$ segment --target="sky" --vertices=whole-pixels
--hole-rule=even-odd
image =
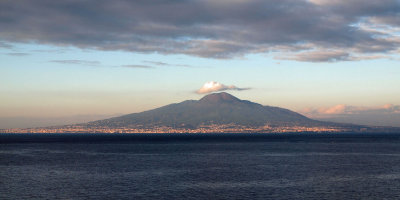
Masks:
[[[211,92],[226,91],[238,97],[262,104],[287,108],[313,118],[376,125],[400,126],[400,0],[365,1],[361,0],[221,0],[139,0],[133,1],[79,0],[1,0],[0,8],[0,128],[28,127],[80,122],[139,112],[190,99],[198,99]]]

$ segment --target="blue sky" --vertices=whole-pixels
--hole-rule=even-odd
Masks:
[[[236,96],[263,104],[288,108],[313,117],[326,117],[361,114],[368,111],[372,118],[385,114],[400,114],[400,93],[398,88],[400,84],[399,51],[400,40],[399,1],[370,2],[360,6],[360,1],[282,1],[278,3],[271,1],[237,1],[231,2],[191,1],[139,2],[117,1],[114,6],[104,2],[98,4],[67,1],[52,2],[41,0],[32,5],[30,1],[5,1],[0,3],[0,7],[6,9],[0,17],[0,54],[0,103],[0,118],[28,117],[33,118],[69,117],[79,115],[112,115],[138,112],[189,99],[200,99],[204,94],[195,93],[206,82],[215,81],[225,85],[251,89],[227,91]],[[168,9],[184,9],[172,14]],[[51,14],[53,18],[45,18],[41,13]],[[315,16],[304,15],[305,11],[309,12]]]

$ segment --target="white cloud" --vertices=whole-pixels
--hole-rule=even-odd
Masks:
[[[228,86],[215,81],[208,81],[210,82],[206,82],[200,89],[196,91],[196,93],[201,94],[203,94],[215,92],[229,90],[235,90],[239,91],[243,90],[247,90],[250,88],[239,88],[233,85],[230,85]]]

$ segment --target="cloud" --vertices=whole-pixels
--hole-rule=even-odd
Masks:
[[[145,69],[149,69],[154,68],[154,67],[146,65],[121,65],[121,67],[132,68]]]
[[[32,50],[32,52],[39,53],[50,53],[55,54],[55,53],[59,54],[64,53],[68,50],[66,49],[56,48],[58,49],[38,49]]]
[[[12,49],[14,47],[11,45],[0,41],[0,48],[8,49]]]
[[[80,65],[95,66],[112,67],[117,67],[132,68],[143,69],[147,69],[154,68],[153,66],[145,65],[138,65],[134,64],[126,65],[112,66],[108,66],[102,65],[102,63],[98,61],[82,60],[52,60],[48,62],[50,62],[63,64],[74,65]]]
[[[299,112],[303,114],[308,117],[325,121],[330,121],[342,123],[349,123],[366,125],[383,126],[395,126],[400,127],[400,105],[386,104],[386,105],[371,107],[353,106],[341,104],[330,107],[314,108],[307,108]]]
[[[220,83],[218,82],[212,81],[208,81],[210,82],[206,82],[200,89],[196,91],[196,93],[201,94],[203,94],[215,92],[229,90],[234,90],[238,91],[247,90],[251,88],[239,88],[233,85],[228,86]]]
[[[192,66],[184,64],[171,64],[163,62],[155,61],[146,61],[146,60],[142,62],[147,63],[159,66],[169,66],[184,67],[192,67]]]
[[[305,52],[297,53],[292,55],[288,55],[279,57],[275,57],[279,59],[294,60],[299,61],[318,62],[332,62],[348,60],[350,59],[350,57],[349,53],[338,51],[325,52],[317,51],[314,51],[310,52]]]
[[[164,62],[152,61],[144,61],[142,62],[147,63],[160,66],[169,66],[170,64]]]
[[[8,53],[5,55],[16,56],[27,56],[31,54],[27,53]]]
[[[17,42],[22,43],[33,42],[45,44],[102,50],[120,50],[132,52],[170,54],[183,54],[209,58],[227,59],[253,53],[258,53],[278,55],[280,59],[289,59],[310,62],[335,62],[345,60],[354,60],[373,57],[377,54],[391,54],[400,50],[400,38],[398,30],[400,26],[400,0],[367,1],[363,0],[279,0],[216,1],[208,0],[180,1],[175,0],[153,1],[132,1],[126,0],[104,1],[89,0],[83,1],[20,0],[16,1],[5,0],[0,2],[0,40],[9,43]],[[304,49],[304,44],[308,44],[312,47]],[[0,47],[6,44],[0,42]],[[318,53],[321,49],[325,52]],[[283,51],[282,46],[287,47]]]
[[[351,106],[343,104],[339,104],[331,107],[311,108],[307,108],[300,112],[304,114],[309,116],[320,117],[330,117],[333,115],[352,115],[373,114],[400,114],[400,105],[386,104],[382,106],[373,107]]]
[[[64,64],[79,65],[83,65],[96,66],[102,64],[98,61],[81,60],[52,60],[49,62]]]

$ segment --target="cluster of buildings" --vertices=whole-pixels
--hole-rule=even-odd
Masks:
[[[251,127],[239,125],[231,124],[225,124],[221,125],[217,124],[210,125],[202,125],[195,128],[176,128],[165,126],[143,127],[104,127],[98,126],[92,127],[81,125],[72,125],[55,127],[35,128],[26,128],[8,129],[0,130],[0,132],[5,133],[273,133],[314,132],[318,133],[329,132],[343,132],[350,131],[343,128],[337,127],[321,126],[317,127],[295,126],[271,126]]]

